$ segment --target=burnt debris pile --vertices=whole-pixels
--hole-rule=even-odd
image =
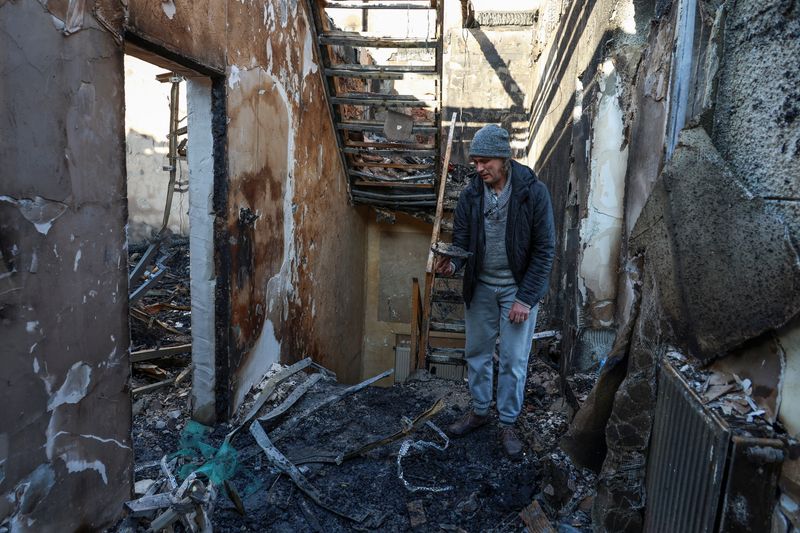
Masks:
[[[443,430],[470,408],[466,383],[437,378],[419,370],[405,383],[383,388],[366,386],[391,375],[390,370],[355,386],[340,385],[333,374],[306,359],[288,367],[276,365],[252,391],[229,423],[207,428],[189,420],[186,384],[153,391],[134,419],[137,497],[126,505],[130,514],[121,527],[131,531],[171,527],[177,531],[212,527],[216,531],[518,531],[545,523],[580,530],[588,527],[594,480],[589,472],[576,468],[557,446],[573,409],[561,393],[557,371],[541,357],[531,357],[525,410],[518,423],[527,451],[519,462],[503,456],[496,421],[460,439],[449,439]]]

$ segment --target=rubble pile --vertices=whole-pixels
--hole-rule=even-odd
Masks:
[[[469,184],[476,175],[476,171],[473,166],[451,163],[448,169],[448,186],[446,190],[444,205],[446,210],[455,210],[460,194]]]
[[[561,530],[591,529],[591,506],[594,495],[596,476],[591,470],[577,467],[558,446],[559,440],[567,430],[575,410],[560,391],[560,379],[558,371],[544,358],[532,357],[529,366],[528,379],[526,385],[526,405],[518,423],[536,457],[537,469],[541,476],[540,492],[536,494],[534,501],[549,523],[558,524]],[[585,398],[597,377],[591,374],[576,374],[571,379],[571,394],[579,398]]]
[[[532,356],[525,411],[519,421],[520,436],[528,446],[522,460],[515,462],[505,458],[498,438],[496,421],[463,438],[450,440],[442,430],[469,409],[469,395],[465,383],[441,379],[419,370],[404,384],[386,388],[365,386],[389,375],[390,371],[356,386],[340,385],[331,373],[305,359],[287,368],[276,364],[253,390],[230,423],[207,429],[190,420],[185,386],[154,391],[134,420],[137,498],[128,503],[127,531],[141,531],[169,521],[176,530],[202,530],[207,516],[214,531],[348,531],[371,530],[396,531],[521,531],[536,507],[540,519],[572,528],[588,528],[587,501],[591,503],[592,476],[574,467],[556,445],[567,426],[570,407],[559,392],[557,372],[542,360]],[[176,478],[173,486],[167,471]]]
[[[757,387],[759,394],[754,393],[754,380],[718,367],[724,360],[717,362],[717,366],[704,366],[696,359],[687,357],[677,351],[669,351],[667,356],[705,406],[715,411],[732,426],[749,425],[750,429],[757,428],[764,432],[764,436],[772,436],[783,432],[777,425],[777,408],[775,397],[775,391],[765,387]]]
[[[442,430],[470,408],[466,383],[437,378],[418,370],[405,384],[384,388],[366,386],[390,375],[391,370],[355,386],[339,384],[332,373],[306,358],[290,366],[275,365],[247,396],[230,422],[207,428],[190,419],[190,351],[172,353],[166,350],[191,343],[188,283],[188,245],[175,240],[161,251],[159,263],[169,270],[133,305],[152,319],[134,324],[133,351],[146,359],[134,363],[134,408],[135,498],[127,503],[128,514],[119,531],[322,531],[384,530],[399,531],[518,531],[537,520],[567,528],[586,528],[594,481],[590,473],[575,468],[556,446],[574,411],[560,389],[558,373],[546,356],[531,357],[525,410],[517,423],[527,451],[518,463],[503,455],[496,422],[458,440],[450,440]],[[571,384],[578,397],[591,385],[591,378]]]
[[[153,255],[153,263],[146,268],[143,275],[131,281],[131,293],[135,294],[140,287],[145,287],[140,296],[132,300],[130,311],[132,378],[132,394],[134,398],[134,417],[144,409],[146,400],[141,395],[157,389],[185,385],[182,389],[174,391],[180,400],[188,395],[191,375],[191,312],[188,239],[174,236],[162,243]],[[131,246],[129,253],[129,268],[133,272],[142,255],[148,253],[148,246]]]
[[[166,267],[166,271],[156,284],[151,286],[143,296],[134,303],[131,310],[131,350],[135,351],[169,345],[191,343],[191,319],[189,275],[189,245],[188,238],[172,237],[170,241],[163,244],[158,252],[159,258],[156,262]],[[144,246],[131,246],[129,253],[129,267],[132,271],[147,247]],[[144,282],[144,278],[131,281],[131,293]]]

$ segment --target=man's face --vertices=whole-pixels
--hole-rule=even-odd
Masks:
[[[495,185],[505,179],[504,162],[503,158],[471,157],[471,161],[484,183],[489,186]]]

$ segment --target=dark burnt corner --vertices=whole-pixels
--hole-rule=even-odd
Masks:
[[[784,1],[648,0],[539,1],[427,0],[166,0],[159,2],[0,2],[0,76],[4,81],[0,126],[0,332],[3,348],[0,427],[0,532],[35,531],[767,531],[787,533],[800,529],[800,251],[799,9]],[[532,168],[553,198],[557,253],[527,366],[524,407],[515,427],[524,445],[518,461],[504,455],[494,406],[487,425],[460,439],[443,430],[470,410],[461,279],[433,273],[434,251],[452,253],[453,214],[461,192],[476,177],[468,157],[474,133],[489,123],[508,129],[514,159]]]

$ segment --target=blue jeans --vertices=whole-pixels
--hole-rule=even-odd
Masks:
[[[466,359],[468,367],[468,380],[474,412],[479,415],[487,415],[492,399],[493,364],[496,341],[499,334],[499,369],[497,393],[497,408],[501,424],[514,424],[521,411],[523,401],[528,361],[539,305],[532,307],[528,320],[518,324],[511,323],[508,318],[517,290],[516,286],[494,286],[478,282],[470,306],[465,313],[466,339]]]

